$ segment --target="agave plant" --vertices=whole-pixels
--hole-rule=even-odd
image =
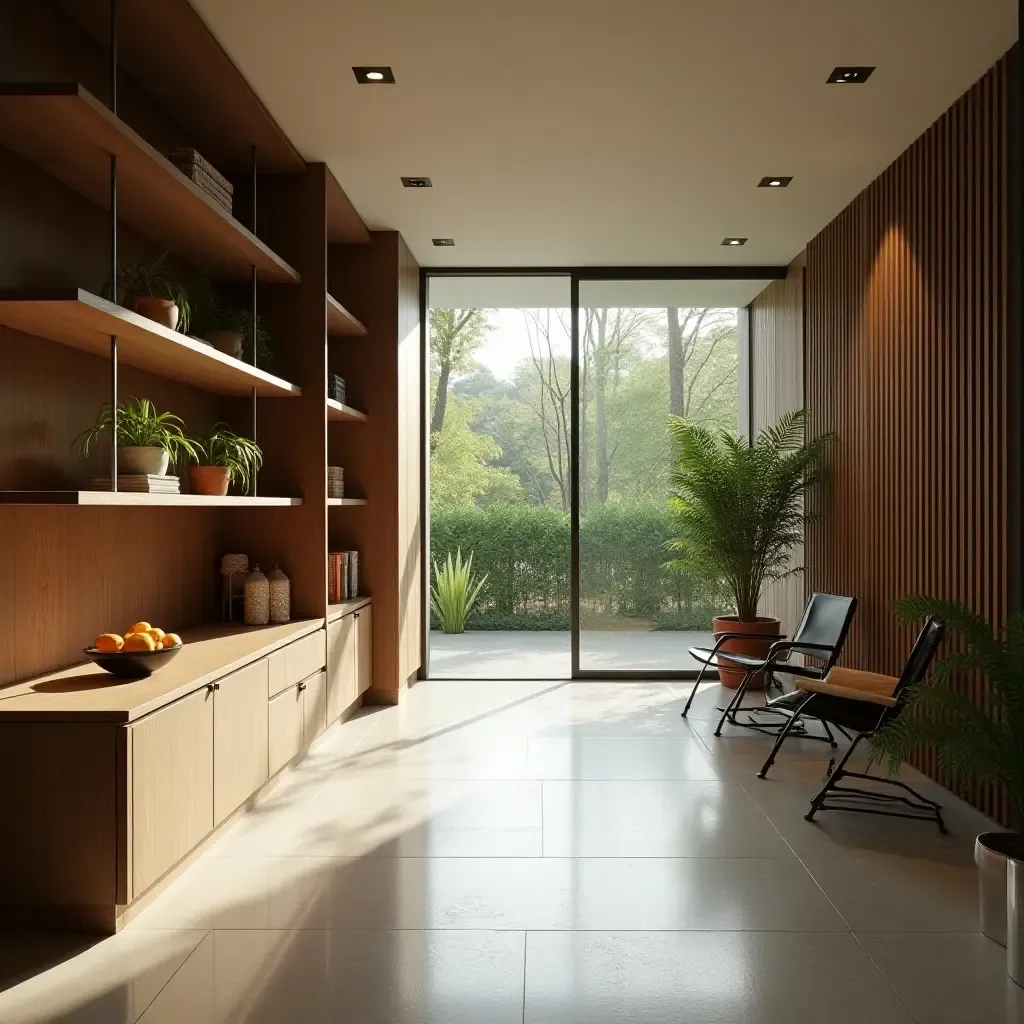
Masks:
[[[1013,616],[1002,630],[995,631],[984,619],[953,602],[922,596],[908,596],[895,603],[896,616],[909,623],[934,615],[962,640],[962,650],[942,658],[935,667],[934,681],[909,688],[904,712],[876,734],[872,742],[872,761],[887,760],[889,773],[894,775],[916,747],[933,746],[941,769],[958,782],[1001,783],[1008,789],[1018,824],[1024,822],[1024,625],[1024,615]],[[980,706],[954,688],[953,676],[960,672],[975,672],[986,676],[989,685]]]
[[[771,584],[801,570],[788,566],[790,553],[803,537],[805,524],[813,517],[805,511],[803,495],[824,476],[824,456],[835,434],[826,433],[805,441],[805,411],[799,409],[782,416],[775,426],[764,429],[752,444],[726,431],[713,432],[678,417],[670,417],[669,429],[676,451],[669,505],[679,534],[667,547],[681,556],[669,564],[710,581],[721,581],[733,596],[738,619],[745,622],[755,621],[762,592]]]
[[[263,465],[263,452],[254,440],[236,434],[223,423],[217,423],[208,435],[190,438],[191,443],[195,449],[195,460],[200,465],[223,467],[228,469],[230,480],[240,486],[243,491],[248,491],[252,480]]]
[[[473,553],[463,562],[460,547],[454,560],[449,550],[445,566],[440,568],[437,561],[433,562],[435,582],[431,589],[431,608],[437,616],[445,633],[463,633],[469,615],[472,610],[487,579],[487,575],[478,581],[472,574]]]
[[[182,419],[169,412],[158,413],[150,399],[130,397],[117,405],[117,444],[122,447],[158,447],[167,451],[171,461],[175,463],[184,458],[196,459],[197,455],[194,443],[184,435]],[[101,406],[96,421],[79,435],[73,442],[87,458],[92,445],[102,434],[111,432],[113,424],[112,403],[106,402]]]

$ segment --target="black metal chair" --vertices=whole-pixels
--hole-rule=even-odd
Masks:
[[[758,775],[763,779],[791,730],[801,718],[809,716],[856,734],[849,749],[829,773],[825,784],[812,800],[806,819],[811,821],[819,810],[841,810],[934,821],[942,834],[946,831],[939,804],[923,796],[901,781],[847,770],[845,766],[860,742],[870,736],[903,712],[907,688],[922,681],[944,635],[944,624],[932,616],[926,622],[915,642],[899,678],[846,669],[835,669],[825,680],[798,680],[798,689],[768,704],[784,704],[792,714]],[[842,778],[860,779],[899,788],[910,796],[839,785]]]
[[[812,592],[792,640],[781,638],[773,642],[766,656],[760,657],[720,651],[721,645],[731,638],[749,635],[730,632],[713,633],[716,641],[713,648],[689,648],[689,655],[702,664],[682,714],[686,717],[705,673],[710,668],[741,668],[745,670],[744,677],[725,708],[715,730],[715,735],[720,737],[722,726],[726,723],[776,736],[781,725],[736,720],[737,713],[743,711],[754,713],[766,711],[790,719],[792,711],[783,706],[774,706],[773,702],[754,708],[742,708],[742,701],[751,679],[760,672],[765,673],[765,693],[775,683],[773,673],[777,671],[799,677],[814,679],[824,678],[839,658],[857,606],[857,598],[817,592]],[[817,665],[802,665],[790,661],[793,654],[809,655],[822,663]],[[835,749],[837,744],[829,728],[825,725],[826,737],[807,736],[827,742]],[[791,731],[794,727],[792,721],[786,721]]]

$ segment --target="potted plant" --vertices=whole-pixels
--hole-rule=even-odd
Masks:
[[[675,448],[669,507],[678,535],[666,545],[679,556],[669,565],[723,586],[733,597],[735,613],[713,617],[714,631],[746,633],[746,637],[727,640],[720,650],[765,657],[780,624],[777,619],[758,615],[760,598],[769,585],[802,570],[789,566],[791,551],[802,539],[806,523],[812,518],[805,512],[804,494],[824,477],[824,457],[834,434],[827,433],[806,441],[804,410],[784,414],[775,426],[764,429],[752,443],[726,431],[713,432],[678,417],[670,417],[669,431]],[[733,689],[741,685],[744,670],[723,668],[718,671],[722,684]],[[755,677],[750,685],[762,684]]]
[[[170,412],[158,413],[150,399],[132,397],[117,405],[118,474],[165,475],[169,465],[182,459],[196,457],[194,446],[184,433],[182,420]],[[108,401],[101,406],[96,421],[76,438],[74,443],[87,458],[93,444],[102,434],[110,432],[113,424],[112,405]]]
[[[910,688],[903,712],[873,738],[873,759],[887,759],[890,774],[896,774],[913,749],[926,745],[935,748],[940,769],[959,782],[1001,783],[1009,796],[1013,818],[1019,828],[1024,819],[1024,663],[1024,614],[1011,618],[1003,629],[995,631],[984,619],[953,602],[915,595],[896,602],[897,616],[909,623],[934,614],[962,639],[962,649],[937,662],[934,682]],[[1007,945],[1007,873],[1009,860],[1024,861],[1024,835],[1019,831],[985,832],[976,838],[975,858],[979,868],[979,891],[982,929],[990,938]],[[955,673],[972,672],[986,677],[988,685],[980,706],[954,687]]]
[[[431,588],[431,607],[439,620],[443,633],[463,633],[469,615],[472,610],[487,579],[487,575],[478,581],[472,574],[473,553],[464,563],[459,548],[454,563],[449,550],[445,567],[439,567],[437,561],[433,562],[435,581]]]
[[[136,312],[171,329],[187,333],[192,316],[192,309],[187,292],[182,285],[164,276],[162,271],[166,253],[152,263],[134,262],[120,264],[118,273],[119,285],[126,291],[126,304]]]
[[[224,424],[218,423],[207,436],[190,439],[195,451],[194,457],[197,464],[188,467],[191,493],[207,495],[226,495],[232,482],[237,483],[243,491],[249,491],[251,482],[263,464],[262,451],[253,440],[237,435]]]
[[[213,303],[204,317],[204,327],[201,337],[219,351],[234,358],[252,363],[253,312],[249,309],[229,308]],[[255,321],[257,363],[265,367],[271,359],[270,337],[261,317],[257,313]]]

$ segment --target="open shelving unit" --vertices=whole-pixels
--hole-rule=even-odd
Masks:
[[[222,508],[261,507],[284,507],[297,506],[303,503],[301,498],[234,495],[216,496],[187,494],[170,494],[91,490],[48,491],[0,491],[0,504],[12,505],[107,506]]]
[[[326,399],[327,413],[328,420],[332,422],[350,421],[355,422],[366,422],[368,418],[367,414],[349,406],[329,398]]]
[[[364,337],[367,333],[365,326],[357,319],[339,302],[328,293],[326,297],[327,331],[329,337]]]
[[[362,498],[332,498],[328,497],[327,502],[328,506],[336,507],[351,506],[362,506],[368,504],[367,500]]]

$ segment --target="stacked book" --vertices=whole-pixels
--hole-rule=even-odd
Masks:
[[[356,598],[359,592],[359,553],[355,551],[345,551],[341,552],[330,552],[328,556],[328,603],[338,603]]]
[[[333,373],[328,373],[327,382],[327,397],[332,400],[346,405],[346,381],[340,376]]]
[[[137,474],[117,474],[118,491],[161,494],[180,494],[180,482],[178,476]],[[111,478],[107,476],[93,479],[92,484],[92,490],[111,491]]]
[[[331,466],[327,466],[327,496],[330,498],[344,498],[344,471],[343,467]]]
[[[233,185],[193,148],[173,148],[167,151],[168,159],[192,181],[221,205],[230,213],[233,205]]]

